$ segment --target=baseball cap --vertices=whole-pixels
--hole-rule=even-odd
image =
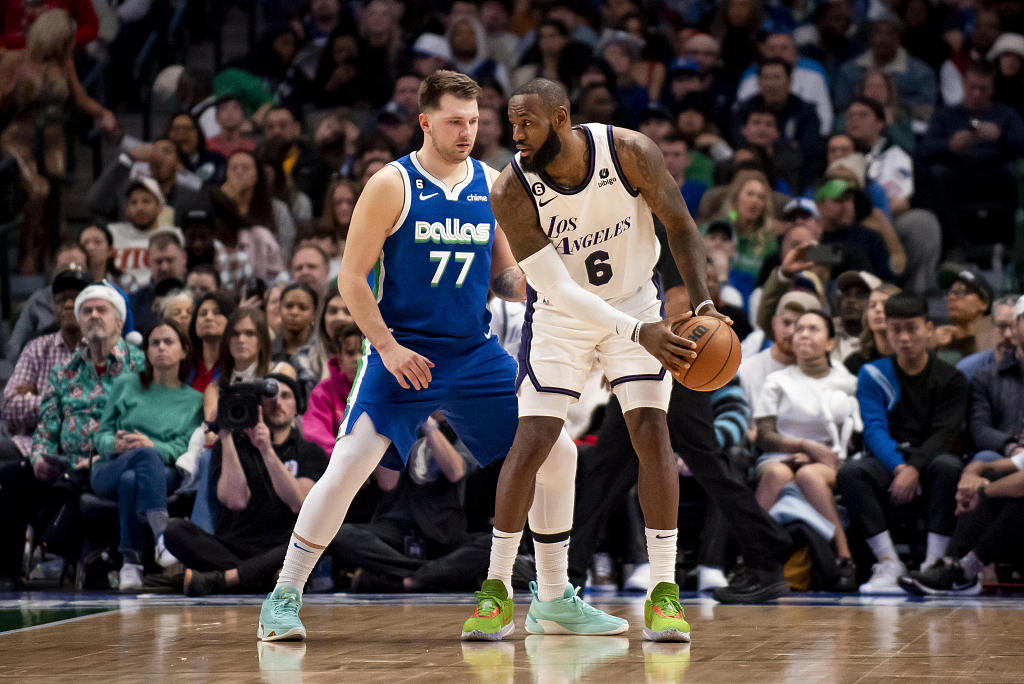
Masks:
[[[420,35],[414,43],[412,47],[412,51],[421,56],[436,57],[446,61],[452,61],[452,55],[450,47],[447,41],[443,36],[433,33],[426,32]]]
[[[136,188],[141,188],[149,192],[156,197],[160,205],[165,204],[165,200],[158,183],[152,178],[145,176],[140,176],[130,180],[125,189],[125,197],[129,196]]]
[[[376,120],[380,123],[397,123],[399,124],[409,122],[411,119],[409,112],[402,106],[391,100],[379,110]]]
[[[948,270],[939,271],[938,280],[939,287],[947,291],[956,282],[962,282],[967,289],[979,296],[987,304],[985,313],[989,313],[994,297],[994,291],[990,283],[976,270],[968,267],[956,271]]]
[[[305,412],[306,406],[306,398],[298,383],[295,379],[281,373],[271,373],[266,376],[267,379],[271,379],[290,388],[295,398],[297,411],[297,414],[300,415]]]
[[[717,220],[709,223],[704,233],[709,236],[715,233],[723,234],[726,239],[730,240],[734,238],[734,230],[732,225],[729,221],[723,220]]]
[[[871,292],[878,288],[882,283],[881,279],[869,272],[865,271],[846,271],[839,275],[837,279],[837,288],[840,292],[852,286],[859,285]]]
[[[699,63],[695,60],[683,57],[675,59],[670,65],[669,70],[670,77],[683,76],[685,75],[700,76],[702,71]]]
[[[814,200],[803,197],[797,197],[789,201],[784,207],[782,213],[783,219],[788,219],[793,214],[800,212],[806,213],[816,218],[820,218],[820,213]]]
[[[91,284],[92,280],[91,276],[83,269],[76,267],[67,267],[58,272],[54,277],[51,287],[51,291],[54,296],[64,292],[73,291],[82,291]]]
[[[827,182],[816,191],[814,198],[818,203],[824,199],[838,199],[852,189],[847,181],[838,179],[834,179]]]
[[[821,301],[813,294],[807,291],[793,290],[783,295],[780,299],[775,310],[775,315],[780,315],[787,310],[802,313],[813,310],[820,310],[822,307]]]

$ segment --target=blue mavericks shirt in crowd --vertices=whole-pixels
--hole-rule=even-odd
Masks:
[[[369,277],[382,317],[399,342],[481,342],[488,337],[490,316],[486,308],[489,285],[495,221],[489,203],[489,182],[483,164],[471,158],[466,159],[467,173],[465,179],[450,190],[422,168],[414,153],[390,163],[402,174],[404,189],[403,209],[394,231],[385,239],[381,256]]]

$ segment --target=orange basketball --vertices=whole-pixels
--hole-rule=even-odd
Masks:
[[[689,319],[674,328],[673,332],[677,335],[695,342],[697,355],[689,369],[673,375],[678,382],[690,389],[701,391],[713,391],[727,384],[735,375],[739,367],[741,359],[740,342],[731,327],[718,318],[707,316],[697,316]]]

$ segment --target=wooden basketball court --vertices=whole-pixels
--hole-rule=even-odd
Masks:
[[[83,681],[126,682],[259,682],[295,684],[306,682],[578,682],[824,682],[941,681],[947,683],[1024,681],[1024,600],[1000,598],[922,601],[899,598],[864,599],[827,597],[795,597],[770,606],[723,606],[698,598],[684,601],[693,633],[693,644],[652,644],[641,641],[642,603],[639,597],[615,597],[594,602],[632,622],[626,637],[529,636],[522,628],[528,604],[517,604],[517,631],[509,641],[494,643],[462,643],[456,638],[470,603],[462,596],[351,597],[343,595],[309,596],[302,615],[310,636],[308,642],[265,644],[255,639],[258,597],[223,597],[211,602],[161,596],[129,597],[37,594],[0,600],[0,613],[19,613],[24,622],[45,618],[49,611],[102,610],[96,613],[0,633],[0,680],[22,682]]]

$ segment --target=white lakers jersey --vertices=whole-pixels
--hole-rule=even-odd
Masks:
[[[622,172],[612,141],[612,126],[592,123],[579,127],[585,134],[589,151],[586,176],[579,186],[572,188],[559,187],[543,170],[538,173],[526,172],[520,165],[520,155],[516,154],[511,164],[514,172],[535,204],[541,225],[575,281],[588,290],[607,300],[618,299],[632,294],[651,280],[660,252],[650,209],[638,190],[630,185]]]

